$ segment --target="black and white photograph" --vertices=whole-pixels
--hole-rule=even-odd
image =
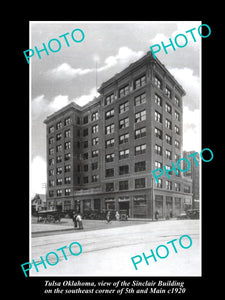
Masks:
[[[71,276],[77,279],[87,276],[95,277],[132,276],[136,278],[147,277],[189,277],[202,276],[201,165],[213,163],[213,149],[201,146],[201,51],[202,39],[210,38],[211,26],[198,21],[29,21],[29,48],[24,53],[24,63],[29,64],[30,108],[30,252],[29,261],[22,266],[24,276],[37,277]]]

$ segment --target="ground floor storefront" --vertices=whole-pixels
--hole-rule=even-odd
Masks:
[[[110,193],[88,194],[58,199],[47,199],[47,209],[57,209],[64,212],[73,210],[78,211],[82,214],[85,214],[91,211],[96,211],[103,212],[112,211],[125,212],[131,218],[148,218],[155,219],[157,213],[159,218],[177,217],[181,212],[191,208],[192,200],[192,194],[175,192],[166,190],[156,189],[152,192],[152,189],[143,189],[141,190],[128,191],[121,193]]]

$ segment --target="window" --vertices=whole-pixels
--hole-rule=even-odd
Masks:
[[[166,189],[171,190],[172,190],[172,182],[167,180],[166,181]]]
[[[49,140],[49,144],[53,144],[54,142],[54,137],[51,137]]]
[[[160,112],[155,111],[155,121],[162,123],[162,114],[158,113]]]
[[[89,182],[89,180],[88,176],[84,176],[86,177],[83,177],[83,183],[85,184]]]
[[[89,159],[88,158],[88,152],[84,153],[83,154],[83,160]]]
[[[94,121],[98,120],[99,116],[98,111],[97,111],[93,113],[92,114],[91,120]]]
[[[56,148],[56,152],[62,152],[62,145],[60,144],[61,145],[57,145]]]
[[[170,98],[171,98],[171,90],[167,87],[166,86],[165,92],[167,97]]]
[[[88,134],[88,128],[84,128],[86,129],[83,129],[83,137],[87,136]]]
[[[64,121],[64,125],[66,126],[70,124],[71,124],[71,118],[69,117],[68,119],[67,117]]]
[[[180,129],[176,124],[175,126],[175,133],[179,135],[180,133]]]
[[[146,93],[144,93],[134,98],[134,105],[137,106],[141,105],[142,104],[146,103]]]
[[[54,159],[52,158],[53,159],[49,159],[49,166],[53,166],[54,164]]]
[[[180,121],[180,115],[176,110],[175,112],[175,119],[179,121]]]
[[[170,120],[166,119],[165,122],[165,127],[169,129],[172,129],[172,122]]]
[[[162,163],[157,161],[155,161],[155,168],[161,168],[162,170]]]
[[[54,175],[54,169],[50,169],[49,172],[49,176]]]
[[[99,150],[93,150],[92,153],[92,157],[98,157],[99,153]]]
[[[57,187],[58,185],[62,185],[62,178],[58,178],[56,182]]]
[[[191,189],[190,190],[190,186],[184,185],[184,192],[186,193],[190,193]]]
[[[105,172],[105,177],[113,177],[114,175],[114,168],[109,168],[111,169],[106,169]]]
[[[165,154],[166,152],[166,158],[172,160],[172,152],[166,149]]]
[[[62,167],[58,167],[56,170],[56,174],[58,175],[62,174]]]
[[[83,148],[88,148],[88,141],[84,141],[83,144]]]
[[[62,189],[58,189],[57,192],[57,196],[62,196]]]
[[[114,101],[114,94],[112,94],[108,96],[105,98],[105,100],[104,104],[107,105],[108,105]]]
[[[53,133],[54,131],[54,126],[50,126],[52,127],[49,127],[49,133]]]
[[[112,109],[108,111],[105,113],[105,118],[106,120],[112,117],[114,117],[114,109]]]
[[[71,177],[65,177],[65,178],[64,182],[65,180],[65,184],[71,184]]]
[[[122,97],[128,94],[129,92],[129,86],[127,85],[123,87],[119,90],[119,97]]]
[[[64,134],[65,138],[67,138],[71,136],[71,130],[69,129],[70,130],[66,130]]]
[[[70,188],[66,188],[65,191],[65,195],[70,195],[71,193],[71,189]]]
[[[119,175],[122,175],[129,174],[129,165],[122,165],[124,166],[120,166],[119,169]]]
[[[62,122],[61,121],[56,124],[56,128],[57,130],[62,128]]]
[[[92,180],[93,184],[94,182],[98,182],[99,179],[99,175],[95,175],[97,174],[93,175],[92,176]]]
[[[171,114],[172,113],[172,109],[171,104],[170,106],[167,102],[165,105],[165,111]]]
[[[146,151],[146,144],[142,144],[144,145],[139,145],[135,147],[135,155],[137,155],[144,154]]]
[[[81,117],[77,116],[77,124],[80,124],[80,118]]]
[[[110,139],[106,141],[105,142],[105,147],[107,148],[115,146],[114,145],[114,138],[113,138],[111,139]]]
[[[177,140],[176,139],[174,143],[176,148],[180,149],[180,142]]]
[[[172,145],[172,137],[169,135],[167,134],[165,135],[166,141],[168,144]]]
[[[162,130],[160,130],[160,129],[155,127],[155,136],[160,139],[162,139]]]
[[[159,105],[157,106],[162,106],[162,98],[156,94],[155,95],[155,104]]]
[[[60,155],[56,157],[56,162],[58,163],[62,162],[62,155]]]
[[[127,102],[120,104],[119,108],[119,112],[120,114],[125,112],[129,110],[129,103],[127,100]]]
[[[62,133],[58,133],[56,136],[56,140],[58,141],[61,140],[62,136]]]
[[[135,130],[135,139],[136,139],[146,136],[146,127],[145,127]]]
[[[159,155],[162,155],[162,147],[156,144],[155,145],[155,153]]]
[[[88,164],[85,164],[83,167],[84,172],[87,172],[88,170]]]
[[[162,179],[158,178],[158,183],[156,183],[156,187],[161,188],[162,188]]]
[[[155,78],[154,82],[157,87],[161,89],[162,89],[162,82],[156,75]]]
[[[146,111],[144,110],[135,114],[135,123],[136,123],[146,120]]]
[[[136,89],[146,84],[146,76],[144,75],[139,78],[135,80],[134,85],[134,89]]]
[[[129,157],[129,149],[127,149],[119,151],[119,159],[124,159]]]
[[[65,165],[65,172],[70,172],[71,170],[71,165]]]
[[[122,190],[128,190],[128,181],[127,180],[125,181],[119,181],[119,188],[120,192]]]
[[[115,154],[113,153],[109,154],[108,153],[105,157],[105,162],[113,162],[114,160]]]
[[[49,191],[49,197],[53,197],[54,195],[54,191]]]
[[[180,183],[175,182],[174,187],[175,191],[180,191]]]
[[[176,95],[175,97],[175,103],[179,108],[180,106],[180,100]]]
[[[135,172],[145,171],[146,169],[146,162],[144,161],[139,162],[135,163]]]
[[[139,179],[135,179],[135,188],[145,188],[145,178],[137,178]]]
[[[94,170],[98,169],[98,162],[94,162],[90,165],[92,166],[92,170]]]
[[[83,117],[83,124],[87,124],[88,122],[88,115],[87,115]]]
[[[98,131],[98,125],[94,125],[93,127],[92,125],[92,133],[97,133]]]
[[[69,141],[70,142],[66,142],[64,146],[66,150],[70,149],[71,147],[71,142]]]
[[[109,134],[114,133],[115,125],[113,124],[111,124],[105,127],[105,134]]]
[[[109,192],[114,191],[114,183],[112,182],[110,183],[106,183],[106,192]]]
[[[49,187],[54,187],[54,180],[49,180]]]
[[[53,155],[54,153],[54,148],[50,148],[49,151],[49,155]]]
[[[123,129],[124,128],[129,127],[129,118],[126,118],[119,121],[119,129]]]
[[[94,145],[98,145],[99,141],[99,139],[100,138],[96,137],[92,139],[92,143],[93,147]]]
[[[127,134],[121,135],[119,137],[119,144],[122,144],[128,142],[129,138],[129,133],[125,133]]]

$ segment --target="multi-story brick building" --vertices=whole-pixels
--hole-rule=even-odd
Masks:
[[[156,209],[161,217],[165,217],[172,212],[175,216],[185,209],[185,203],[190,203],[192,197],[191,182],[184,178],[182,173],[171,172],[169,180],[165,174],[159,180],[158,185],[153,179],[152,170],[166,166],[171,169],[171,161],[175,162],[182,157],[183,126],[182,97],[185,93],[181,86],[158,59],[154,59],[149,51],[146,55],[101,85],[98,91],[101,95],[83,107],[72,103],[54,113],[45,120],[47,127],[47,175],[48,180],[47,195],[47,206],[64,210],[78,209],[83,213],[91,209],[102,210],[127,210],[130,217],[153,217]]]

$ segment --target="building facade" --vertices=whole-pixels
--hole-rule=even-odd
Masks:
[[[157,168],[167,167],[172,169],[171,162],[175,162],[182,157],[183,127],[183,108],[182,98],[185,94],[185,91],[159,60],[153,58],[150,51],[146,55],[101,85],[98,91],[100,96],[82,107],[72,103],[51,115],[44,121],[47,127],[47,207],[65,210],[79,210],[84,213],[90,210],[126,210],[130,217],[153,218],[157,210],[160,217],[177,216],[192,200],[192,194],[191,181],[180,173],[171,172],[169,180],[165,174],[159,180],[158,185],[153,178],[152,171]]]
[[[199,209],[200,191],[200,164],[201,164],[199,155],[195,156],[195,158],[197,160],[198,164],[198,167],[192,158],[190,161],[190,168],[186,173],[185,171],[184,176],[190,178],[192,181],[192,191],[193,195],[192,200],[192,208],[195,209]],[[183,157],[188,159],[188,156],[194,153],[196,153],[196,151],[184,151],[183,153]]]

